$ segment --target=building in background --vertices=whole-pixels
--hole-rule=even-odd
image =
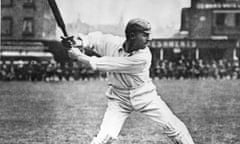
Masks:
[[[166,59],[177,60],[183,57],[191,59],[203,59],[207,60],[214,59],[218,60],[224,58],[232,60],[239,60],[240,56],[240,0],[191,0],[191,6],[188,8],[183,8],[182,11],[181,28],[178,36],[171,39],[153,39],[150,44],[153,54],[154,61]],[[33,58],[46,57],[51,57],[51,54],[45,51],[49,51],[54,54],[54,58],[58,61],[64,61],[67,57],[60,42],[55,40],[56,38],[56,23],[51,10],[48,4],[47,0],[1,0],[1,46],[0,53],[1,59]],[[73,29],[77,28],[74,25]]]
[[[240,0],[191,0],[191,4],[190,8],[182,8],[181,26],[179,34],[180,36],[179,38],[167,39],[156,39],[151,42],[151,47],[156,48],[155,51],[155,57],[159,57],[156,55],[160,55],[160,59],[178,59],[182,57],[182,56],[193,59],[200,59],[209,60],[213,59],[217,60],[220,59],[239,60],[240,56],[240,48],[239,44],[240,40]]]
[[[182,20],[181,31],[188,31],[189,33],[189,37],[194,38],[198,38],[221,39],[240,39],[240,0],[192,0],[190,8],[184,8],[182,11]]]
[[[0,53],[1,59],[9,59],[13,60],[16,59],[20,59],[52,57],[52,53],[46,52],[50,48],[44,43],[47,41],[56,39],[56,24],[52,13],[50,8],[49,8],[47,0],[1,0],[1,49]]]

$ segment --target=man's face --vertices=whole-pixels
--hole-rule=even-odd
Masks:
[[[137,32],[135,33],[134,34],[132,38],[131,38],[129,42],[130,42],[130,51],[132,51],[140,49],[144,49],[147,45],[150,39],[150,37],[149,33]]]

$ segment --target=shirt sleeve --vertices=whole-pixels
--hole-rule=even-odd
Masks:
[[[80,36],[83,41],[83,45],[86,47],[95,51],[101,55],[104,56],[112,56],[114,52],[118,49],[120,48],[124,41],[124,38],[122,37],[116,36],[109,34],[104,34],[100,32],[93,32],[86,35],[82,35]]]
[[[141,56],[137,56],[133,55],[135,56],[125,57],[112,57],[106,56],[98,58],[99,57],[91,57],[90,63],[92,67],[93,68],[102,71],[112,72],[129,73],[136,73],[144,71],[145,67],[146,67],[147,61],[144,57],[142,58]]]

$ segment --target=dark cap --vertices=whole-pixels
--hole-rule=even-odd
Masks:
[[[138,32],[151,33],[151,26],[149,22],[143,19],[137,18],[133,19],[131,19],[128,23],[126,27],[125,32],[127,34],[131,32]]]

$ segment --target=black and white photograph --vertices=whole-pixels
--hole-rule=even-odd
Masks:
[[[0,87],[0,144],[240,144],[240,0],[1,0]]]

